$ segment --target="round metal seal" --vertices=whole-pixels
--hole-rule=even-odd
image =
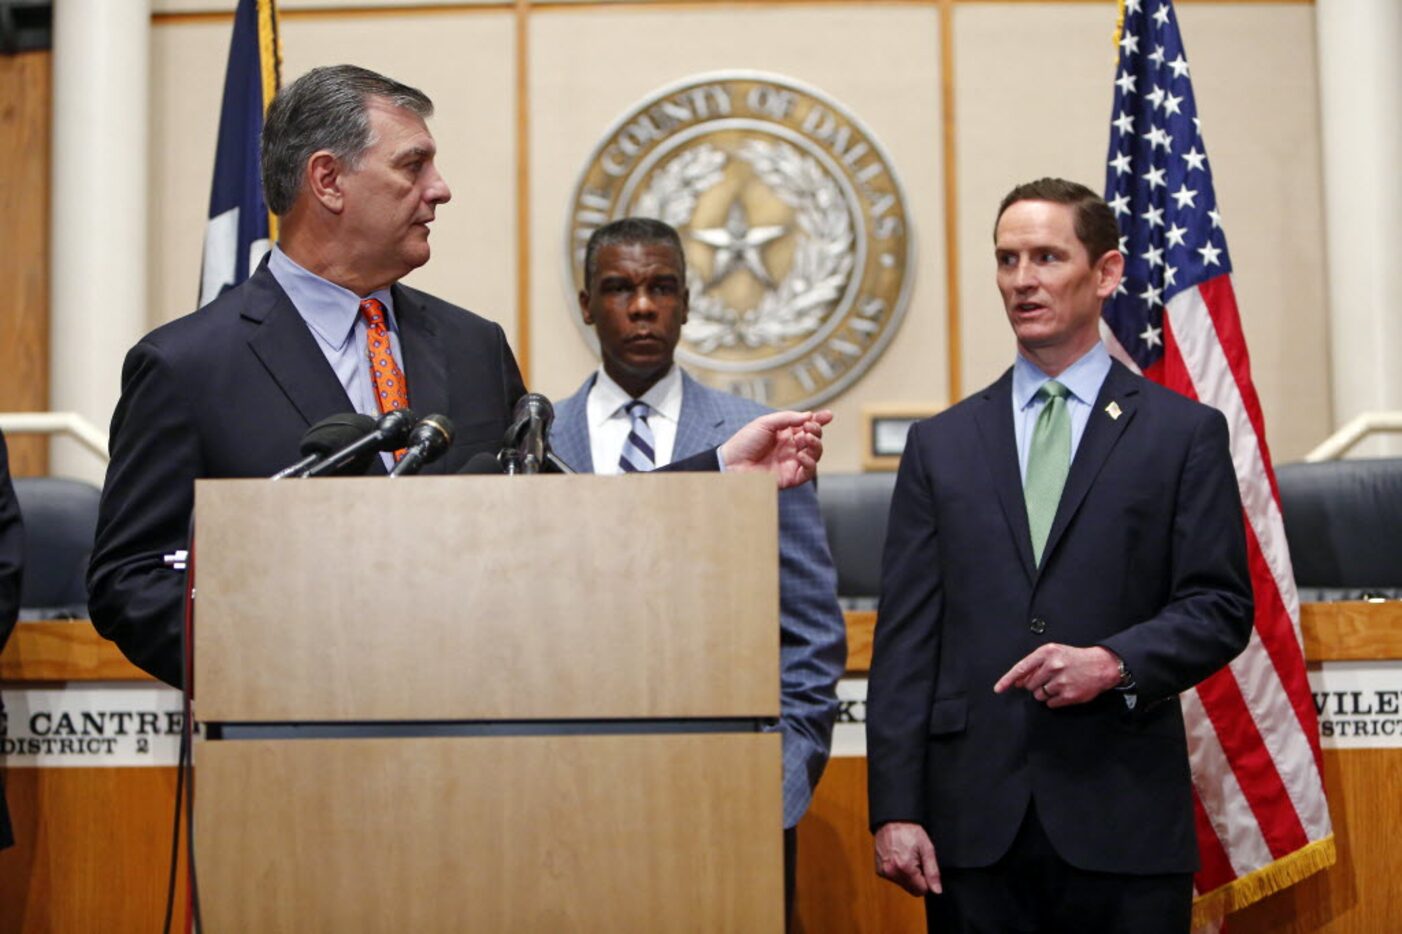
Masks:
[[[571,316],[597,351],[597,340],[578,315],[575,295],[582,286],[585,245],[591,233],[607,222],[632,215],[660,219],[679,230],[686,255],[690,310],[675,357],[691,374],[707,384],[780,408],[810,408],[852,386],[892,339],[905,310],[913,278],[913,233],[901,184],[883,148],[857,118],[826,96],[791,79],[754,72],[701,74],[652,94],[617,121],[592,153],[574,190],[567,221],[566,272]]]

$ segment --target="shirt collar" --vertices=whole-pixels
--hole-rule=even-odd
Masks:
[[[352,337],[359,314],[360,296],[305,269],[290,258],[275,244],[269,259],[269,270],[307,324],[324,344],[342,350]],[[392,332],[397,330],[391,289],[385,288],[373,292],[367,297],[379,299],[386,308],[387,325]]]
[[[1092,348],[1059,375],[1056,380],[1067,388],[1073,397],[1086,405],[1092,405],[1111,367],[1111,359],[1103,342],[1097,341]],[[1012,392],[1016,410],[1021,411],[1031,404],[1041,386],[1052,378],[1048,376],[1022,355],[1018,354],[1014,362]]]
[[[634,398],[624,390],[600,367],[590,397],[590,428],[596,428],[604,422],[616,416]],[[682,382],[680,368],[673,364],[666,374],[649,388],[639,399],[648,404],[652,414],[660,415],[675,423],[679,422],[682,400]]]

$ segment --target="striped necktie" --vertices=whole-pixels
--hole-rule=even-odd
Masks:
[[[631,418],[630,430],[621,452],[619,462],[619,470],[626,473],[651,471],[655,466],[655,456],[654,437],[647,420],[651,410],[648,404],[640,400],[633,400],[625,405],[624,409]]]
[[[1068,388],[1055,380],[1044,383],[1037,393],[1044,401],[1034,427],[1029,449],[1024,490],[1035,562],[1040,566],[1045,545],[1057,511],[1071,461],[1071,421],[1067,402]]]

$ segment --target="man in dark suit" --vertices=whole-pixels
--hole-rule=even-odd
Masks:
[[[140,667],[172,685],[180,684],[183,575],[170,569],[165,557],[187,547],[195,478],[269,476],[297,457],[299,439],[309,426],[330,415],[352,409],[371,416],[409,405],[421,414],[446,413],[456,428],[453,446],[425,473],[456,473],[476,452],[497,450],[524,386],[515,360],[500,326],[397,281],[429,260],[429,225],[452,194],[435,164],[436,144],[426,125],[433,104],[421,91],[359,67],[315,68],[282,90],[269,108],[262,141],[262,172],[268,207],[280,220],[278,245],[250,278],[195,313],[154,330],[129,352],[123,367],[122,392],[112,422],[111,453],[88,578],[93,625]],[[793,414],[748,427],[725,448],[728,467],[776,470],[783,482],[802,481],[821,455],[820,421]],[[393,459],[387,454],[371,463],[370,472],[383,475]]]
[[[16,623],[20,604],[22,571],[25,542],[21,516],[9,471],[7,448],[3,434],[0,432],[0,650],[2,650]],[[14,841],[4,794],[3,774],[0,774],[0,850],[10,846]],[[0,739],[5,736],[3,703],[0,703]]]
[[[433,105],[422,92],[361,68],[340,66],[313,70],[284,89],[269,109],[262,145],[264,185],[269,208],[280,219],[279,245],[250,278],[197,312],[155,330],[130,350],[123,367],[122,393],[112,421],[111,453],[88,580],[92,622],[136,664],[169,684],[179,684],[183,575],[170,569],[164,556],[186,547],[196,477],[267,477],[296,458],[300,438],[310,424],[348,409],[379,415],[381,382],[407,381],[407,401],[420,413],[445,412],[457,428],[453,447],[426,472],[454,472],[474,453],[499,443],[524,385],[500,326],[397,281],[429,259],[429,224],[452,193],[435,165],[435,143],[425,124]],[[389,345],[380,381],[366,364],[367,344],[377,339]],[[382,323],[375,327],[363,309],[372,301]],[[386,464],[377,459],[370,471],[385,474]]]
[[[701,385],[673,362],[688,310],[685,255],[676,230],[658,220],[627,218],[602,226],[593,233],[586,247],[585,286],[578,298],[583,321],[596,329],[603,363],[574,394],[557,405],[551,438],[555,452],[578,471],[612,474],[666,465],[719,444],[748,422],[770,411],[761,404]],[[836,684],[845,669],[845,622],[836,598],[836,577],[812,483],[786,490],[779,496],[781,655],[781,720],[784,754],[784,814],[787,894],[792,901],[797,826],[827,763],[837,709]],[[647,454],[630,446],[635,428],[643,433]]]
[[[911,429],[892,501],[867,705],[870,807],[878,872],[925,900],[931,931],[1188,931],[1192,873],[1198,865],[1186,739],[1177,695],[1229,662],[1247,643],[1252,608],[1239,495],[1222,414],[1142,379],[1111,359],[1099,339],[1099,306],[1118,286],[1124,268],[1114,216],[1103,200],[1081,185],[1047,178],[1013,189],[1000,208],[995,233],[997,281],[1019,348],[1014,367],[993,385]]]

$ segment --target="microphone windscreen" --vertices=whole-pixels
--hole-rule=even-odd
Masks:
[[[465,475],[476,474],[503,474],[504,470],[495,454],[488,452],[479,452],[471,457],[463,467],[459,470],[459,474]]]
[[[324,456],[348,446],[368,434],[375,429],[375,420],[369,416],[357,413],[340,413],[322,420],[308,429],[301,439],[300,452],[303,456],[319,455]]]

